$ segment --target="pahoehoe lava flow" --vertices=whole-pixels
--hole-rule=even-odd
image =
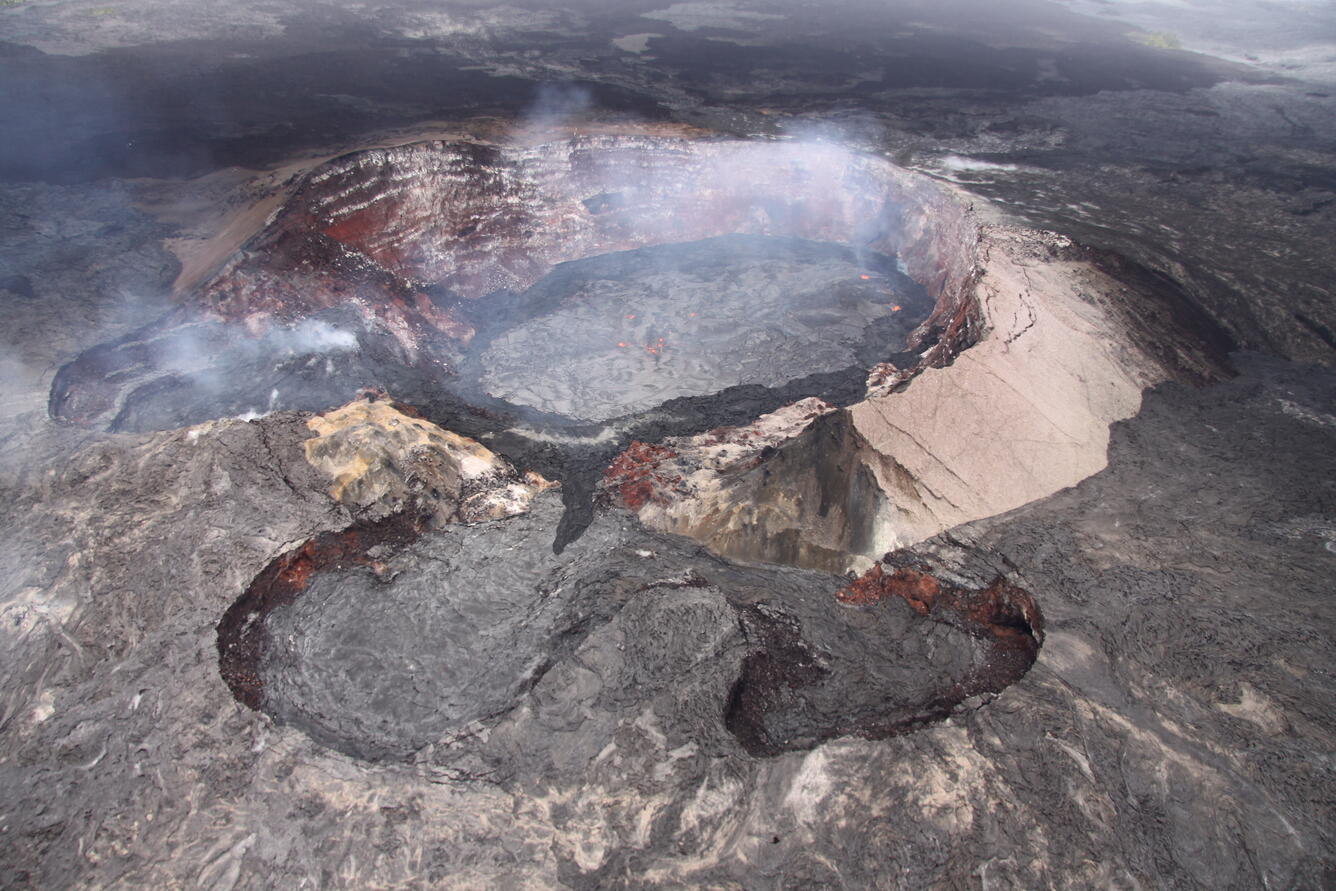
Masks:
[[[602,514],[582,539],[556,556],[545,546],[556,520],[556,501],[546,495],[524,516],[474,527],[455,526],[424,533],[421,517],[405,513],[315,538],[266,567],[224,617],[217,632],[222,675],[240,702],[303,729],[317,740],[361,759],[408,758],[441,739],[455,739],[440,764],[487,762],[489,772],[535,771],[533,751],[522,757],[487,743],[491,733],[505,734],[558,683],[613,640],[625,663],[600,672],[599,684],[562,694],[580,696],[580,707],[610,716],[637,714],[671,690],[696,738],[718,740],[723,725],[746,751],[758,757],[810,748],[839,735],[885,738],[942,719],[968,698],[989,698],[1020,678],[1034,661],[1043,632],[1038,609],[1030,595],[999,580],[984,590],[966,592],[906,567],[885,575],[879,566],[849,587],[833,574],[704,560],[697,547],[673,536],[647,533],[621,514]],[[670,633],[655,626],[669,615],[676,625]]]

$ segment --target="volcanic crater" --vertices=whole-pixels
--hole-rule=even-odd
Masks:
[[[389,406],[311,424],[356,431],[353,457],[323,458],[354,523],[276,560],[219,623],[221,671],[239,700],[359,758],[420,757],[516,770],[518,725],[546,714],[589,747],[637,708],[672,713],[693,738],[762,755],[812,747],[836,735],[883,736],[912,729],[1018,680],[1036,657],[1043,623],[1032,597],[1003,579],[972,592],[882,559],[894,547],[1049,493],[1099,469],[1109,422],[1131,414],[1148,382],[1213,369],[1208,349],[1171,329],[1138,346],[1119,339],[1106,293],[1127,290],[1064,238],[1003,225],[946,185],[873,156],[825,142],[710,140],[622,132],[539,143],[425,142],[341,156],[312,171],[264,227],[162,320],[82,355],[58,372],[49,401],[53,418],[131,432],[286,410],[325,412],[358,397]],[[493,511],[464,510],[464,478]],[[1093,396],[1081,386],[1092,367],[1113,389]],[[453,430],[449,444],[413,424]],[[561,482],[560,506],[542,478]]]
[[[708,396],[735,384],[779,387],[809,375],[867,366],[950,333],[931,355],[939,364],[965,343],[961,320],[943,326],[944,315],[959,309],[961,278],[972,264],[968,228],[931,183],[878,159],[826,144],[606,136],[527,146],[425,143],[365,152],[334,160],[313,172],[268,225],[189,296],[180,310],[126,338],[88,351],[62,370],[50,397],[53,417],[116,430],[156,429],[249,410],[328,408],[335,391],[349,399],[358,386],[380,385],[417,404],[451,391],[518,418],[568,426],[636,414],[676,396]],[[558,391],[596,376],[609,391],[633,390],[599,405],[533,392],[533,377],[555,372]],[[266,368],[250,344],[269,335],[297,361],[319,354],[330,361],[307,373],[300,361]],[[940,303],[932,325],[921,325],[933,304],[928,292]],[[460,380],[460,367],[472,364],[477,372]]]

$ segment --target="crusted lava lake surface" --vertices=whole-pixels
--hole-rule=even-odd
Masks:
[[[773,388],[816,375],[838,374],[861,385],[870,366],[903,352],[909,336],[931,311],[932,303],[921,286],[897,269],[893,258],[836,245],[756,236],[724,236],[704,241],[642,249],[564,264],[514,299],[510,326],[491,320],[476,327],[496,334],[475,340],[468,363],[487,396],[580,421],[606,421],[655,408],[673,398],[711,395],[742,384]],[[804,396],[821,394],[821,383],[789,388]],[[484,300],[477,309],[484,313],[500,301]]]

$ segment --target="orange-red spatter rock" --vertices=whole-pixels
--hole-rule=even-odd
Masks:
[[[1027,592],[999,578],[985,588],[972,590],[942,582],[928,572],[903,565],[888,572],[879,563],[834,595],[840,602],[852,605],[867,605],[893,597],[902,599],[921,615],[955,623],[1000,639],[1031,638],[1042,641],[1042,617],[1032,596]]]
[[[935,621],[953,625],[982,639],[986,644],[980,664],[950,691],[947,698],[958,703],[975,694],[998,693],[1021,678],[1034,662],[1043,639],[1042,616],[1032,596],[1027,592],[999,578],[983,589],[967,589],[939,580],[925,569],[901,565],[888,572],[878,563],[857,580],[835,593],[838,601],[852,605],[867,606],[894,597],[902,599],[917,612]]]
[[[928,615],[942,590],[941,583],[931,575],[908,568],[900,568],[889,574],[884,571],[881,564],[877,564],[848,586],[836,592],[836,598],[844,603],[860,605],[871,604],[890,597],[898,597],[904,600],[921,615]]]
[[[415,351],[425,342],[445,337],[466,344],[476,332],[455,310],[437,307],[416,279],[396,273],[322,234],[293,231],[288,222],[265,235],[253,254],[235,259],[201,288],[198,298],[217,318],[244,323],[253,335],[260,335],[270,324],[291,322],[331,307],[350,306],[369,322],[374,319],[407,348]]]
[[[676,491],[683,481],[677,474],[663,472],[660,465],[677,457],[677,453],[671,449],[637,440],[632,442],[612,463],[604,473],[604,483],[628,509],[638,511],[650,502],[663,505],[669,503],[671,494]]]
[[[366,565],[380,576],[386,568],[367,553],[377,545],[401,546],[420,535],[427,518],[413,513],[399,513],[375,522],[358,524],[342,531],[323,533],[271,562],[225,614],[217,627],[217,644],[221,674],[237,700],[253,709],[260,709],[263,698],[263,682],[258,672],[266,643],[262,617],[276,607],[292,602],[308,585],[313,575],[323,570]]]

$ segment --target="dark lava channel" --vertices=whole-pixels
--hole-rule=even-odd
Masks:
[[[603,751],[619,727],[651,715],[671,748],[690,744],[709,757],[742,750],[759,757],[814,747],[838,735],[884,738],[942,718],[968,698],[999,691],[1024,675],[1038,649],[1038,613],[1027,594],[1000,583],[969,593],[908,570],[866,577],[852,587],[840,576],[788,567],[734,565],[679,537],[649,532],[624,511],[601,512],[584,536],[558,556],[545,546],[562,511],[554,495],[539,495],[530,514],[475,526],[448,526],[413,539],[413,523],[404,517],[321,537],[274,561],[221,620],[218,640],[222,673],[238,699],[347,754],[373,760],[415,757],[465,775],[502,778],[586,765]]]
[[[593,490],[604,468],[633,439],[649,441],[745,423],[796,400],[815,395],[842,407],[863,399],[868,367],[885,360],[910,368],[919,356],[904,352],[907,338],[934,308],[925,288],[899,271],[895,257],[845,246],[788,238],[735,235],[614,253],[563,263],[522,293],[502,291],[464,302],[442,293],[435,298],[462,311],[478,332],[466,349],[441,343],[435,354],[409,355],[389,332],[368,326],[353,308],[326,309],[289,328],[275,328],[256,339],[236,325],[191,317],[180,311],[116,341],[88,350],[57,372],[48,409],[58,419],[90,424],[103,417],[109,430],[138,432],[171,429],[222,417],[249,417],[276,410],[322,411],[348,402],[365,386],[383,389],[447,429],[482,441],[516,465],[561,481],[568,510],[555,537],[558,550],[581,533],[591,520]]]

